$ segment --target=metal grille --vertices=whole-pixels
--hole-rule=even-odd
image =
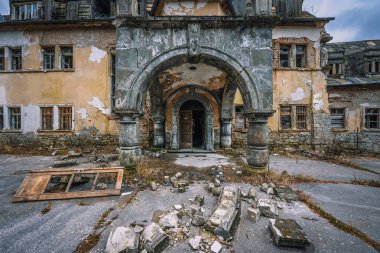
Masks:
[[[59,108],[60,126],[60,130],[72,130],[72,108],[70,107],[61,107]]]
[[[15,130],[20,130],[21,128],[21,108],[19,107],[15,107],[13,108],[9,108],[9,114],[10,122],[9,120],[10,125],[10,129]]]
[[[43,54],[44,56],[43,61],[44,69],[50,70],[48,69],[54,69],[55,55],[55,49],[53,48],[45,48]]]
[[[44,130],[52,130],[53,128],[53,108],[51,107],[41,107],[41,129]]]
[[[296,123],[297,129],[306,129],[307,125],[307,107],[305,106],[297,106],[296,109]]]
[[[371,109],[366,109],[365,114],[365,124],[366,128],[371,129],[379,129],[380,127],[379,128],[380,121],[379,117],[380,113],[380,109],[376,108],[369,108]]]

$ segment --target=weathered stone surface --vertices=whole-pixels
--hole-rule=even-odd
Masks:
[[[215,253],[219,253],[222,249],[222,245],[217,241],[214,241],[210,248],[211,252]]]
[[[269,195],[273,195],[274,193],[274,192],[273,188],[268,188],[267,192],[265,192]]]
[[[197,214],[196,214],[193,216],[192,223],[194,226],[203,226],[205,224],[206,220],[203,216],[203,215],[199,213]]]
[[[274,240],[277,246],[295,247],[300,248],[304,248],[310,245],[310,243],[306,235],[303,230],[296,221],[289,219],[269,219],[269,228],[272,234],[273,234]]]
[[[255,208],[250,207],[247,209],[248,217],[251,221],[255,222],[255,223],[259,221],[260,215],[260,211],[259,209],[255,209]]]
[[[200,195],[198,195],[195,197],[194,204],[201,206],[204,204],[204,197]]]
[[[132,253],[136,253],[138,252],[139,244],[139,237],[130,228],[122,227],[118,227],[110,233],[107,243],[105,252],[108,253],[116,253],[123,252]]]
[[[205,226],[206,230],[214,233],[218,236],[220,236],[227,240],[231,238],[233,234],[240,217],[241,200],[240,197],[240,189],[235,187],[229,186],[225,186],[222,191],[218,200],[218,203],[215,209],[211,215],[208,219]]]
[[[223,187],[216,187],[212,188],[212,194],[215,196],[219,196],[221,194],[222,188]]]
[[[274,218],[279,215],[277,206],[276,201],[275,201],[268,199],[259,199],[257,205],[260,212],[263,216],[271,218]]]
[[[176,228],[178,225],[178,217],[176,211],[172,211],[167,214],[161,217],[159,221],[159,225],[164,228]]]
[[[248,198],[254,200],[256,199],[256,189],[255,188],[251,188],[248,193]]]
[[[274,195],[278,197],[282,200],[285,201],[297,201],[298,199],[298,195],[295,191],[288,187],[275,187],[274,190]]]
[[[263,183],[260,188],[262,191],[266,193],[269,187],[267,183]]]
[[[190,238],[189,240],[189,244],[193,250],[198,250],[200,245],[201,240],[201,236],[195,236],[194,238]]]
[[[143,246],[149,253],[153,253],[160,252],[164,249],[169,245],[169,238],[165,232],[163,231],[159,225],[155,223],[151,223],[146,227],[141,235],[140,239]]]
[[[150,187],[152,191],[156,191],[158,188],[158,186],[156,182],[152,181],[150,183]]]

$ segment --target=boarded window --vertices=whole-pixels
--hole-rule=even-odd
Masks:
[[[43,51],[43,66],[45,70],[50,70],[55,68],[55,48],[51,47],[52,48],[44,48]]]
[[[307,107],[305,106],[296,106],[296,128],[299,129],[306,129],[307,127]]]
[[[28,174],[13,197],[13,202],[50,200],[59,199],[80,198],[104,196],[120,195],[123,175],[123,168],[118,167],[116,168],[77,169],[51,170],[47,170],[35,171]]]
[[[3,107],[0,107],[0,129],[1,131],[4,127],[4,118]]]
[[[334,128],[344,128],[345,126],[344,122],[345,118],[345,109],[341,108],[332,108],[330,109],[331,121],[331,127]]]
[[[62,47],[61,50],[61,68],[64,69],[72,69],[73,67],[73,51],[72,47]]]
[[[5,70],[5,60],[4,49],[2,48],[0,48],[0,71]]]
[[[239,129],[243,129],[246,128],[246,121],[244,115],[244,110],[242,106],[239,106],[235,107],[235,128]]]
[[[44,130],[53,130],[53,107],[41,107],[41,129]]]
[[[365,110],[365,127],[368,129],[379,129],[380,127],[380,109],[378,108],[369,108]]]
[[[62,130],[72,130],[72,107],[60,107],[59,110],[59,123],[60,121],[59,129]]]
[[[296,67],[299,68],[305,68],[306,66],[306,46],[301,46],[297,45],[296,48]]]
[[[22,68],[22,56],[21,51],[23,51],[19,48],[17,49],[11,49],[12,61],[12,70],[21,70]]]
[[[291,46],[289,45],[281,45],[280,48],[280,66],[285,68],[290,67],[290,56]]]
[[[292,122],[291,118],[292,110],[291,106],[282,106],[280,109],[280,113],[281,113],[280,117],[281,125],[281,129],[291,129],[292,127],[291,121]]]
[[[19,107],[12,107],[10,108],[9,109],[9,123],[10,129],[15,130],[20,130],[21,128],[21,108]]]

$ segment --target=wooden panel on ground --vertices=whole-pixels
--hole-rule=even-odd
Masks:
[[[33,171],[26,175],[26,177],[13,197],[13,202],[37,201],[61,199],[82,198],[92,197],[120,195],[124,169],[121,167],[114,167],[110,168],[75,169],[45,170]]]

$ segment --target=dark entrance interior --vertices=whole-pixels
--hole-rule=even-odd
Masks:
[[[200,102],[193,100],[185,102],[182,106],[180,110],[180,148],[204,148],[205,146],[205,112],[204,106]]]

